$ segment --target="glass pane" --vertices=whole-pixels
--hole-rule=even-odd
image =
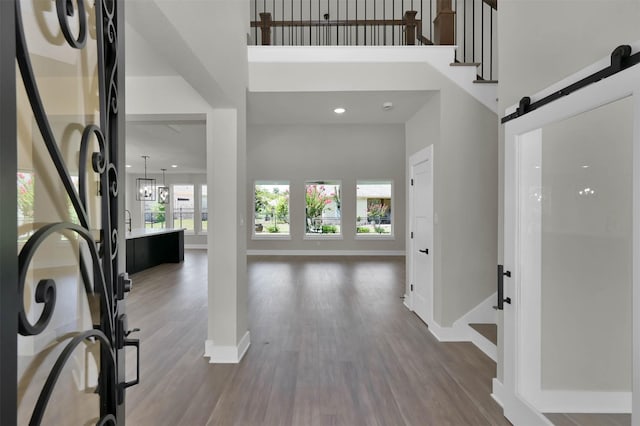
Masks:
[[[306,235],[341,235],[341,193],[339,181],[323,181],[321,182],[307,182],[305,186],[306,200]]]
[[[81,50],[70,47],[63,34],[56,11],[56,3],[48,0],[35,0],[27,2],[17,2],[21,8],[19,18],[23,25],[26,44],[33,71],[33,79],[26,78],[24,82],[19,71],[17,84],[18,136],[18,201],[17,222],[18,232],[17,251],[21,252],[34,231],[49,223],[70,222],[87,226],[96,237],[101,226],[100,207],[101,199],[98,195],[98,177],[91,164],[91,154],[100,150],[94,136],[89,140],[86,176],[80,176],[79,152],[82,132],[90,124],[100,124],[98,90],[96,29],[90,21],[95,18],[92,2],[67,2],[68,12],[66,19],[71,35],[77,37],[81,27],[86,28],[87,42]],[[38,247],[27,269],[23,298],[24,311],[29,322],[34,325],[43,313],[45,304],[36,301],[36,294],[49,279],[55,283],[56,300],[49,323],[43,331],[29,336],[18,335],[18,424],[28,424],[44,383],[56,360],[72,336],[81,331],[92,329],[99,321],[93,298],[88,297],[84,286],[93,287],[93,272],[88,244],[73,232],[52,233]],[[42,424],[89,424],[99,417],[99,398],[94,392],[98,384],[99,344],[86,342],[75,349],[63,369],[47,406]],[[70,184],[77,194],[82,180],[86,183],[86,208],[84,214],[78,207],[78,197],[67,193],[62,178],[44,142],[56,147]],[[24,84],[40,93],[43,109],[40,114],[33,113]],[[43,117],[51,130],[51,137],[44,137],[36,120],[36,116]]]
[[[189,231],[194,231],[194,185],[173,185],[173,228],[183,228]]]
[[[521,231],[524,257],[522,286],[541,286],[541,390],[613,392],[630,392],[632,376],[632,193],[633,103],[630,97],[548,126],[524,137],[521,157],[523,172]]]
[[[356,194],[357,198],[356,205],[356,235],[369,236],[393,235],[392,222],[392,183],[388,181],[373,182],[371,181],[359,181],[357,184]]]
[[[203,232],[207,232],[208,228],[208,212],[207,189],[207,185],[202,185],[201,188],[201,228]]]
[[[159,203],[158,199],[155,201],[142,201],[144,208],[144,227],[149,229],[158,228],[164,228],[166,223],[166,204]]]
[[[276,235],[290,235],[289,210],[289,183],[265,182],[261,182],[255,185],[254,195],[255,199],[254,204],[255,208],[254,215],[254,234],[263,236]]]

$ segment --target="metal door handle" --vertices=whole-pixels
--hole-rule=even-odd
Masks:
[[[417,250],[422,253],[427,254],[429,253],[429,249],[427,248],[428,249],[420,250],[421,249]]]
[[[498,304],[495,306],[493,306],[493,309],[498,310],[503,310],[505,303],[511,304],[511,298],[509,297],[504,298],[504,277],[511,277],[511,271],[505,271],[503,265],[498,265],[497,270],[497,278],[498,276],[497,285],[497,292]]]

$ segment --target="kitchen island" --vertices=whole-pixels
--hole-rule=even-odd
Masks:
[[[126,269],[129,274],[135,273],[151,267],[165,263],[178,263],[184,261],[184,228],[172,229],[174,228],[159,228],[157,229],[135,229],[126,234]]]

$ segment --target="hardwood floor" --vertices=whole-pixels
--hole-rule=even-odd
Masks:
[[[498,332],[496,324],[480,323],[482,324],[469,324],[470,327],[483,336],[488,340],[495,345],[497,345],[497,334]]]
[[[165,265],[133,275],[134,289],[128,298],[129,326],[142,328],[141,383],[127,392],[128,425],[433,425],[509,425],[490,395],[491,378],[495,375],[495,364],[470,343],[438,343],[422,322],[402,305],[404,258],[249,258],[249,301],[251,346],[240,365],[212,365],[203,356],[207,318],[206,251],[187,251],[184,264]],[[129,370],[135,366],[131,358]]]

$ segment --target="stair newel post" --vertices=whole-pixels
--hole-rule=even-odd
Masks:
[[[434,21],[434,44],[439,45],[455,45],[455,11],[452,10],[452,0],[438,0],[437,2],[436,17]]]
[[[271,45],[271,28],[272,20],[271,13],[267,12],[260,13],[261,42],[261,45],[266,46]]]
[[[416,19],[417,11],[410,10],[405,12],[404,18],[405,24],[405,39],[406,45],[416,45]]]

